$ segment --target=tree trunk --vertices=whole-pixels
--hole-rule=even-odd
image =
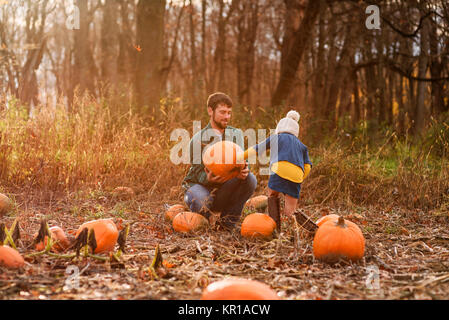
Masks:
[[[353,104],[354,110],[353,115],[353,121],[352,123],[354,127],[358,125],[361,119],[361,108],[359,94],[358,78],[357,74],[357,70],[354,70],[352,74],[353,88],[353,92],[354,100]]]
[[[119,51],[117,59],[117,65],[118,81],[121,85],[129,82],[131,78],[130,74],[131,75],[135,75],[135,71],[137,56],[139,52],[134,46],[136,44],[133,38],[134,36],[132,32],[128,16],[128,2],[125,0],[120,0],[120,7],[121,27],[119,35]]]
[[[135,78],[134,82],[136,94],[136,101],[139,112],[148,118],[154,120],[158,118],[157,112],[162,89],[162,67],[164,55],[164,21],[166,0],[139,0],[137,7],[137,24],[136,28],[137,36],[136,43],[141,49],[137,56]]]
[[[400,75],[398,75],[398,84],[396,88],[396,99],[398,103],[398,111],[397,126],[397,130],[399,134],[401,136],[405,134],[406,127],[405,124],[406,121],[405,116],[405,108],[403,96],[404,88],[404,83],[405,79]]]
[[[325,17],[326,13],[323,5],[322,5],[323,1],[321,0],[320,1],[321,6],[320,11],[319,24],[318,33],[318,45],[316,57],[316,61],[314,65],[314,70],[315,72],[313,86],[313,107],[316,118],[320,119],[321,115],[320,110],[322,110],[324,91],[325,86],[324,83],[324,70],[326,62],[324,56],[324,47],[326,39],[325,36],[326,35],[325,28]]]
[[[80,15],[80,30],[74,30],[75,35],[74,56],[75,60],[74,71],[74,86],[79,85],[79,93],[82,94],[86,91],[90,94],[95,95],[95,87],[94,83],[97,73],[90,46],[89,39],[89,27],[91,20],[91,14],[88,9],[88,0],[77,0],[76,4],[79,9]]]
[[[430,73],[432,78],[440,78],[443,65],[442,66],[440,53],[438,47],[438,41],[437,28],[436,21],[433,21],[429,29],[430,60],[429,62],[430,66]],[[431,115],[437,116],[444,111],[444,99],[443,94],[444,90],[443,87],[444,83],[441,81],[432,81],[431,86]]]
[[[36,44],[36,47],[28,51],[26,60],[21,70],[20,77],[18,80],[18,99],[25,105],[29,112],[32,104],[35,105],[39,104],[39,91],[36,72],[41,63],[46,45],[46,38],[44,35],[44,28],[47,16],[46,7],[49,0],[46,0],[41,3],[34,3],[32,6],[31,1],[28,4],[29,8],[26,19],[27,24],[26,28],[27,32],[27,42],[31,44]],[[35,29],[35,24],[38,19],[42,21],[38,30]]]
[[[190,51],[191,73],[191,80],[190,84],[191,88],[191,103],[193,107],[191,109],[191,113],[192,119],[196,119],[196,114],[198,109],[199,108],[195,107],[199,105],[199,93],[201,86],[201,81],[198,75],[197,58],[195,36],[196,38],[195,26],[194,22],[195,8],[191,0],[190,0],[189,7],[190,14],[189,15],[189,20],[190,42]]]
[[[101,32],[101,81],[107,84],[111,84],[115,87],[117,80],[117,52],[116,45],[118,41],[118,37],[116,32],[110,32],[113,30],[118,30],[117,17],[117,13],[119,9],[117,0],[107,0],[103,7],[103,18]]]
[[[201,71],[200,71],[202,82],[202,98],[205,99],[208,94],[207,89],[208,87],[209,89],[209,78],[207,74],[206,53],[206,16],[207,2],[206,0],[202,0],[201,11],[202,18],[201,23],[201,33],[202,37],[201,48]]]
[[[251,89],[253,77],[255,60],[255,43],[257,34],[259,9],[259,1],[257,0],[252,2],[243,2],[239,9],[239,17],[237,23],[237,28],[238,32],[237,37],[237,94],[239,103],[247,105],[251,105]]]
[[[293,36],[293,42],[291,48],[288,52],[283,65],[281,66],[280,77],[275,91],[272,98],[272,106],[274,107],[283,105],[288,97],[293,87],[295,76],[306,47],[306,43],[309,37],[315,21],[320,9],[319,1],[309,0],[304,16],[298,29]]]
[[[422,134],[425,124],[426,111],[425,100],[426,96],[427,84],[425,81],[418,81],[417,100],[415,116],[415,133]],[[428,35],[428,21],[424,20],[422,28],[420,32],[420,53],[418,65],[418,77],[422,78],[426,77],[428,62],[428,52],[429,48]]]
[[[225,66],[226,54],[226,42],[227,40],[226,27],[231,16],[234,10],[238,4],[239,0],[232,0],[230,7],[226,16],[224,16],[225,2],[224,0],[219,0],[219,9],[217,27],[217,32],[218,32],[215,50],[213,59],[214,65],[212,77],[211,86],[208,91],[211,92],[216,90],[223,91],[228,91],[227,83],[226,85],[225,80],[225,74],[226,70]]]

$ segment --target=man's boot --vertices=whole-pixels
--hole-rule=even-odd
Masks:
[[[279,235],[281,231],[281,227],[280,206],[280,197],[271,196],[269,197],[268,198],[268,212],[270,217],[275,221],[276,225],[276,231],[277,235]]]

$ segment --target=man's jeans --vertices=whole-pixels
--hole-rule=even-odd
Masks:
[[[250,172],[245,180],[234,178],[226,182],[213,192],[214,188],[208,188],[200,184],[196,184],[194,185],[186,191],[184,199],[185,202],[192,212],[196,212],[202,214],[208,219],[210,215],[210,211],[221,212],[221,219],[228,225],[235,225],[238,223],[241,213],[246,202],[253,194],[257,185],[257,178]]]

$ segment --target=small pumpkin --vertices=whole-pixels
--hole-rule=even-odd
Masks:
[[[135,193],[133,189],[129,187],[118,187],[113,190],[113,196],[118,199],[121,200],[127,200],[131,199],[135,197]]]
[[[260,195],[250,198],[246,203],[246,207],[250,208],[254,208],[256,210],[263,210],[267,207],[268,203],[268,197],[264,195]]]
[[[226,181],[231,179],[237,176],[245,165],[245,162],[237,163],[237,154],[243,152],[242,148],[238,145],[230,141],[220,141],[208,147],[203,154],[203,162],[206,168],[211,171],[214,175],[226,178]]]
[[[0,266],[3,266],[9,268],[20,268],[24,266],[25,262],[23,258],[20,253],[16,250],[8,246],[0,246]]]
[[[56,242],[53,246],[52,249],[59,252],[63,251],[70,246],[70,242],[67,237],[63,229],[57,226],[54,226],[49,228],[53,241]],[[42,241],[38,243],[37,242],[36,247],[35,247],[37,251],[43,251],[45,248],[47,244],[47,235],[42,243]]]
[[[175,231],[183,233],[195,232],[206,228],[209,224],[208,220],[203,216],[197,213],[193,212],[185,212],[177,213],[173,220],[173,227]]]
[[[246,216],[241,226],[241,234],[243,237],[254,238],[267,238],[271,237],[276,227],[275,221],[269,216],[265,214],[261,213],[254,213]]]
[[[320,226],[326,222],[330,220],[334,221],[338,221],[338,220],[340,216],[336,214],[328,214],[330,215],[323,216],[316,221],[316,223],[319,227]]]
[[[119,235],[119,232],[114,222],[110,219],[100,219],[87,222],[81,225],[77,231],[75,237],[79,237],[78,236],[85,227],[89,230],[93,229],[95,233],[96,243],[97,241],[97,247],[93,253],[97,253],[113,251]]]
[[[279,298],[274,290],[273,290],[267,285],[259,281],[243,279],[226,279],[212,283],[205,288],[201,296],[201,300],[279,300]]]
[[[12,204],[11,205],[11,200],[5,195],[1,193],[0,194],[0,216],[2,216],[7,213],[8,213],[11,208]]]
[[[362,258],[364,254],[365,244],[365,239],[360,229],[356,224],[341,217],[339,217],[337,221],[330,219],[319,227],[314,237],[313,244],[313,253],[316,258],[326,262],[333,263],[337,261],[341,258],[356,261]]]
[[[186,209],[183,205],[179,204],[176,204],[171,206],[166,210],[165,214],[165,218],[166,220],[171,222],[178,213],[187,211],[186,210]]]

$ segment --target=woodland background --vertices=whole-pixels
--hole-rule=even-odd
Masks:
[[[82,186],[114,186],[120,181],[167,194],[169,188],[179,186],[186,168],[169,164],[170,131],[181,126],[191,131],[192,120],[208,121],[205,106],[207,96],[216,91],[227,92],[235,102],[233,124],[242,128],[272,128],[291,106],[302,114],[300,139],[314,150],[316,178],[320,177],[311,201],[332,201],[342,189],[347,201],[361,201],[358,186],[366,189],[364,203],[379,201],[383,183],[397,191],[388,194],[404,194],[402,203],[440,207],[447,199],[448,114],[449,46],[449,7],[446,1],[405,1],[207,0],[141,0],[11,1],[3,0],[0,7],[0,176],[3,187],[25,187],[50,191],[73,190]],[[369,15],[364,11],[369,4],[377,4],[380,10],[380,29],[367,30],[365,22]],[[172,182],[160,186],[159,167],[167,167]],[[79,30],[67,28],[77,16],[73,3],[79,10]],[[334,184],[349,175],[346,184]]]

